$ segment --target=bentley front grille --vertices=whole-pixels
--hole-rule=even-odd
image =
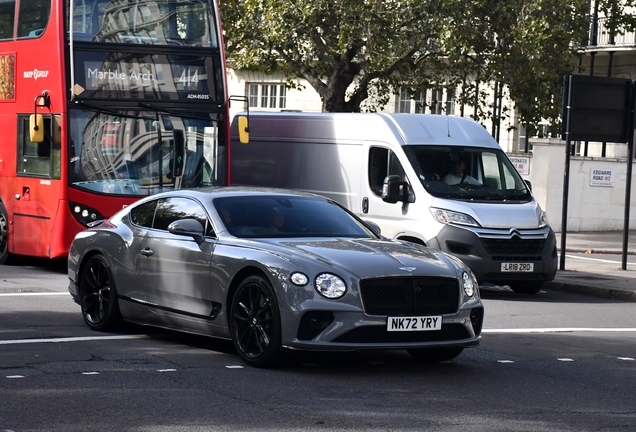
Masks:
[[[360,281],[360,290],[365,312],[371,315],[404,316],[415,316],[448,314],[457,312],[459,305],[460,289],[458,281],[454,278],[432,277],[395,277],[391,278],[383,278],[365,279]]]

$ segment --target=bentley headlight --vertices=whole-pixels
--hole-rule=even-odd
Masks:
[[[299,272],[294,272],[293,274],[292,272],[290,279],[293,284],[298,286],[302,286],[306,285],[309,281],[308,277],[304,274]]]
[[[472,217],[466,214],[447,210],[436,208],[430,208],[431,211],[435,219],[441,223],[446,224],[454,224],[476,226],[480,226]]]
[[[318,292],[325,297],[331,299],[336,299],[342,297],[346,292],[346,285],[344,281],[336,275],[328,273],[322,273],[317,276],[315,280],[315,287]]]
[[[475,295],[476,291],[476,286],[477,284],[473,276],[467,272],[463,272],[462,275],[462,285],[465,293],[468,297],[472,297]]]

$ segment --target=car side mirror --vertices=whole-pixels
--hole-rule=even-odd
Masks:
[[[388,203],[396,203],[400,201],[407,203],[411,203],[415,201],[414,196],[410,191],[408,182],[401,180],[398,175],[390,175],[384,178],[382,193],[382,200]]]
[[[365,224],[376,234],[379,236],[381,236],[381,229],[379,225],[374,222],[368,220],[364,220]]]
[[[204,241],[204,227],[198,220],[194,219],[183,219],[172,222],[168,227],[168,231],[172,234],[177,235],[189,236],[193,238],[198,244],[202,244]]]

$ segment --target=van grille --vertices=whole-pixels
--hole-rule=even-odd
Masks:
[[[422,315],[445,314],[457,312],[459,305],[459,283],[455,278],[432,277],[396,277],[394,278],[381,278],[365,279],[360,281],[360,290],[365,313],[372,315],[401,315],[405,316],[412,315],[417,316]]]
[[[546,239],[522,239],[517,236],[515,236],[510,239],[482,239],[488,251],[492,254],[512,255],[531,254],[540,254]]]

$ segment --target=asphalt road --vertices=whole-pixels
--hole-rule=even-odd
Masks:
[[[124,334],[92,333],[83,322],[77,306],[66,292],[65,266],[30,261],[0,268],[0,431],[340,431],[561,431],[636,430],[636,317],[634,303],[546,290],[534,296],[520,296],[504,290],[482,290],[486,311],[482,344],[450,362],[428,365],[415,362],[404,350],[339,354],[293,354],[287,366],[269,371],[245,367],[228,342],[133,326]]]

